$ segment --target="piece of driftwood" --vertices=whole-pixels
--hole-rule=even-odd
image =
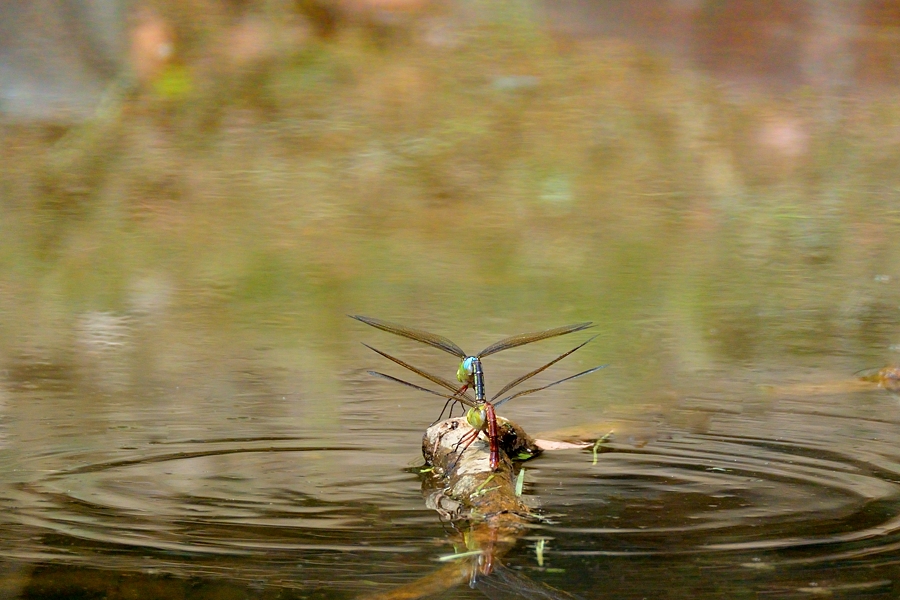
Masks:
[[[500,561],[535,519],[532,510],[516,492],[516,464],[508,457],[525,458],[541,453],[539,445],[519,427],[506,419],[498,418],[500,433],[500,461],[496,470],[491,469],[489,444],[483,433],[467,447],[459,442],[473,430],[463,417],[439,422],[428,429],[423,438],[423,454],[429,467],[423,486],[426,504],[454,524],[459,533],[453,541],[459,553],[445,557],[447,564],[412,583],[382,593],[366,596],[370,600],[408,600],[434,594],[460,584],[483,589],[488,596],[502,592],[511,597],[539,597],[545,599],[570,599],[569,595],[529,579],[504,567]]]
[[[521,428],[506,419],[498,418],[500,437],[500,461],[496,470],[490,469],[490,449],[488,441],[483,433],[473,442],[466,447],[464,438],[473,430],[463,417],[440,421],[428,429],[423,437],[423,454],[431,470],[431,478],[426,483],[426,503],[447,518],[453,520],[464,518],[477,521],[491,521],[502,515],[512,514],[527,518],[532,511],[515,492],[515,470],[509,456],[528,458],[542,451]]]

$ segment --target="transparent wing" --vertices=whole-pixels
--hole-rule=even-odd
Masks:
[[[602,365],[565,378],[564,378],[544,386],[519,392],[493,403],[494,406],[497,407],[506,402],[515,398],[544,390],[551,387],[589,374],[604,368],[609,365]]]
[[[520,573],[501,565],[495,565],[489,575],[476,574],[472,578],[472,582],[476,588],[489,598],[493,600],[580,600],[579,596],[574,596],[566,592],[551,587],[543,583],[532,580]]]
[[[534,376],[540,373],[554,364],[583,347],[585,345],[597,337],[596,335],[572,349],[560,355],[551,361],[540,367],[514,380],[507,384],[492,397],[491,401],[501,396],[508,391]]]
[[[455,394],[457,394],[460,388],[459,385],[441,377],[427,372],[409,364],[402,360],[368,345],[363,342],[363,345],[384,357],[432,382],[449,390]],[[475,402],[467,393],[459,395],[456,395],[461,401],[465,400],[474,404]]]
[[[592,326],[591,322],[580,323],[537,332],[520,334],[506,338],[489,346],[477,355],[480,359],[492,354],[504,350],[549,338],[567,334],[582,330]]]
[[[375,376],[407,386],[411,388],[437,396],[445,399],[458,401],[469,406],[478,406],[475,402],[463,396],[446,394],[434,391],[383,373],[374,371],[368,371],[369,374]]]
[[[466,353],[453,342],[447,338],[421,330],[414,329],[393,323],[359,315],[348,315],[352,318],[379,329],[414,340],[427,344],[456,356],[462,359],[467,357]]]
[[[875,367],[861,370],[854,373],[854,375],[860,379],[868,381],[873,381],[877,382],[880,376],[883,367]]]

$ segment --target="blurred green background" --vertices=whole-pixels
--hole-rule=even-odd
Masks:
[[[473,1],[162,1],[109,5],[104,17],[120,27],[105,48],[91,35],[89,12],[72,21],[73,2],[49,3],[43,9],[9,8],[20,37],[6,41],[7,66],[23,55],[8,48],[27,42],[27,24],[58,28],[67,35],[32,51],[23,70],[41,86],[39,65],[54,64],[60,72],[42,83],[49,87],[69,78],[87,100],[42,107],[38,92],[28,111],[16,113],[15,77],[6,79],[6,118],[0,134],[0,361],[10,364],[74,364],[94,352],[118,348],[117,361],[96,361],[136,390],[218,362],[264,344],[276,364],[292,365],[326,388],[360,358],[346,344],[362,335],[345,313],[364,313],[434,329],[467,345],[501,335],[588,318],[600,323],[602,335],[588,352],[619,364],[637,388],[653,389],[673,375],[725,363],[754,364],[839,357],[848,369],[879,365],[896,358],[898,339],[898,186],[900,182],[900,107],[895,98],[897,3],[683,2],[554,3]]]

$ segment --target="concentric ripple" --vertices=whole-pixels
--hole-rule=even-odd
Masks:
[[[256,578],[283,564],[303,565],[304,578],[322,570],[320,574],[356,565],[360,572],[377,564],[382,573],[393,569],[384,567],[384,557],[420,552],[422,537],[409,533],[433,516],[422,504],[417,476],[391,466],[408,457],[380,456],[386,470],[373,478],[372,453],[351,445],[334,447],[314,446],[303,440],[242,439],[219,441],[191,441],[164,445],[103,462],[88,463],[26,483],[15,484],[3,493],[5,529],[20,528],[17,550],[7,558],[62,561],[97,566],[115,564],[117,568],[165,568],[183,573],[227,567],[230,578],[243,571]],[[399,526],[388,530],[379,524],[394,522]]]
[[[552,457],[534,465],[529,478],[549,513],[559,514],[545,530],[556,539],[553,547],[558,554],[576,556],[681,555],[778,552],[782,560],[829,561],[848,556],[872,556],[900,549],[900,422],[892,420],[889,411],[867,419],[849,414],[861,410],[841,400],[787,401],[759,414],[744,415],[739,411],[714,410],[704,433],[671,430],[668,435],[641,448],[612,444],[591,467],[565,457]],[[692,402],[691,410],[702,409],[703,402]]]
[[[525,464],[527,491],[540,506],[545,520],[521,535],[548,540],[542,558],[570,573],[586,568],[633,573],[623,592],[652,594],[660,591],[638,574],[680,568],[693,582],[700,567],[723,573],[717,585],[727,585],[735,568],[749,574],[737,588],[778,592],[782,588],[805,593],[806,582],[832,576],[832,589],[885,591],[900,573],[894,566],[900,541],[900,407],[890,395],[840,395],[805,398],[785,396],[761,407],[690,397],[671,413],[661,435],[643,446],[611,442],[593,463],[590,451],[551,452]],[[425,505],[417,476],[405,469],[414,455],[415,432],[383,431],[380,438],[333,436],[331,446],[314,439],[271,437],[177,441],[112,452],[101,460],[97,454],[54,456],[51,463],[71,466],[5,485],[1,519],[12,548],[6,558],[131,569],[159,568],[184,575],[219,573],[228,578],[278,580],[281,584],[307,588],[322,585],[360,592],[373,581],[385,587],[434,570],[436,557],[448,552],[452,534]],[[533,564],[532,546],[524,540],[502,560],[521,569]],[[561,587],[577,591],[576,581],[567,578]],[[585,571],[584,590],[591,590],[590,571]]]

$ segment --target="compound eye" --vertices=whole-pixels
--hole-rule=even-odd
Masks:
[[[468,410],[466,414],[466,420],[471,427],[477,430],[483,430],[484,428],[486,417],[484,410],[480,408],[475,408],[473,407]]]
[[[468,357],[462,361],[462,367],[466,372],[466,373],[470,375],[474,374],[474,361],[475,361],[474,357]]]
[[[464,383],[471,380],[474,373],[474,365],[475,357],[466,357],[460,364],[457,374],[457,380]]]

